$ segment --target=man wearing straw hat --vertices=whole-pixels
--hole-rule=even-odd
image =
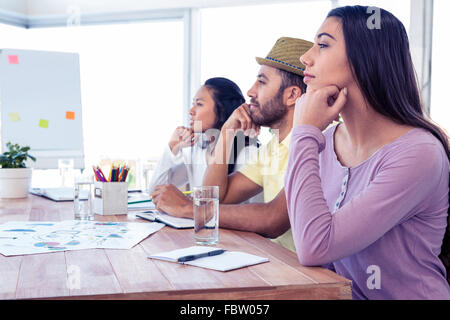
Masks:
[[[305,67],[300,63],[300,57],[312,47],[313,43],[300,39],[284,37],[278,39],[266,58],[257,57],[256,60],[261,66],[254,84],[247,93],[250,98],[250,104],[245,103],[234,111],[222,128],[213,154],[209,160],[209,164],[204,176],[203,185],[218,185],[220,192],[220,227],[256,232],[272,239],[276,242],[295,252],[287,210],[284,188],[284,176],[287,164],[290,137],[296,100],[307,90],[303,80],[303,71]],[[269,127],[274,135],[270,142],[259,149],[258,156],[254,157],[237,172],[228,175],[227,167],[234,137],[239,130],[251,136],[259,133],[260,126]],[[186,199],[185,210],[173,210],[163,198],[159,198],[155,204],[158,208],[176,216],[193,218],[192,200]],[[264,203],[240,204],[262,191],[264,192]]]

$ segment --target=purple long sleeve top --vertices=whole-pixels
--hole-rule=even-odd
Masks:
[[[447,224],[449,200],[449,162],[442,144],[431,133],[417,127],[381,148],[368,159],[355,167],[348,168],[341,165],[334,151],[334,133],[337,126],[331,127],[323,133],[314,126],[302,125],[293,128],[287,169],[285,177],[285,190],[293,238],[300,263],[309,266],[325,265],[348,279],[352,280],[353,299],[450,299],[450,288],[445,278],[445,268],[438,257]]]

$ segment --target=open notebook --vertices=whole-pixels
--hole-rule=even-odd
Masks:
[[[128,211],[138,211],[155,209],[156,208],[153,202],[137,202],[139,203],[134,203],[128,204]]]
[[[155,209],[155,206],[150,197],[149,194],[143,192],[139,192],[128,196],[128,211],[139,211]]]
[[[156,210],[147,211],[136,213],[136,216],[149,221],[163,223],[171,227],[178,229],[185,229],[194,228],[194,220],[187,218],[180,218],[171,216],[163,212]]]
[[[148,258],[180,263],[224,272],[270,261],[268,258],[257,256],[242,252],[225,251],[224,253],[218,255],[203,257],[187,262],[179,262],[178,259],[185,256],[202,254],[220,249],[221,248],[202,246],[193,246],[191,247],[164,252],[149,256]]]

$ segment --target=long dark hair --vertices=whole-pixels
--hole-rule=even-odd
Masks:
[[[449,139],[445,132],[431,121],[424,110],[419,91],[416,75],[410,53],[409,43],[406,31],[403,24],[392,13],[380,8],[380,22],[378,26],[371,28],[367,26],[370,15],[367,6],[346,6],[333,9],[329,12],[327,17],[335,17],[340,18],[344,35],[348,60],[355,78],[367,102],[379,113],[401,124],[422,128],[432,133],[443,145],[448,158],[450,159]]]
[[[212,128],[220,130],[223,125],[235,110],[245,102],[245,99],[238,85],[229,79],[221,77],[214,77],[216,78],[211,78],[205,81],[204,86],[210,90],[214,103],[214,109],[216,117],[216,121]],[[237,156],[243,147],[250,145],[252,142],[259,147],[259,143],[257,140],[253,141],[247,136],[245,137],[244,144],[238,142],[238,137],[236,136],[233,143],[233,150],[232,155],[234,159],[228,164],[228,173],[233,173],[236,162]]]
[[[399,123],[422,128],[432,133],[442,144],[450,161],[449,139],[445,132],[431,121],[425,111],[420,97],[418,84],[410,53],[409,43],[406,31],[403,25],[396,17],[386,10],[379,8],[380,20],[378,25],[369,28],[368,21],[370,14],[367,6],[347,6],[333,9],[329,12],[327,17],[336,17],[340,19],[344,35],[347,55],[353,74],[367,102],[379,113]],[[450,242],[449,224],[447,226],[440,257],[447,270],[447,277],[450,272],[449,256]]]

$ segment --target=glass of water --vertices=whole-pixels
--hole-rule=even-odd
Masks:
[[[74,187],[74,216],[76,220],[93,220],[94,217],[93,212],[93,188],[94,190],[93,181],[93,177],[80,176],[75,178]]]
[[[210,245],[218,243],[219,239],[219,186],[201,186],[199,187],[194,187],[193,191],[194,223],[194,239],[196,244],[203,245]]]

